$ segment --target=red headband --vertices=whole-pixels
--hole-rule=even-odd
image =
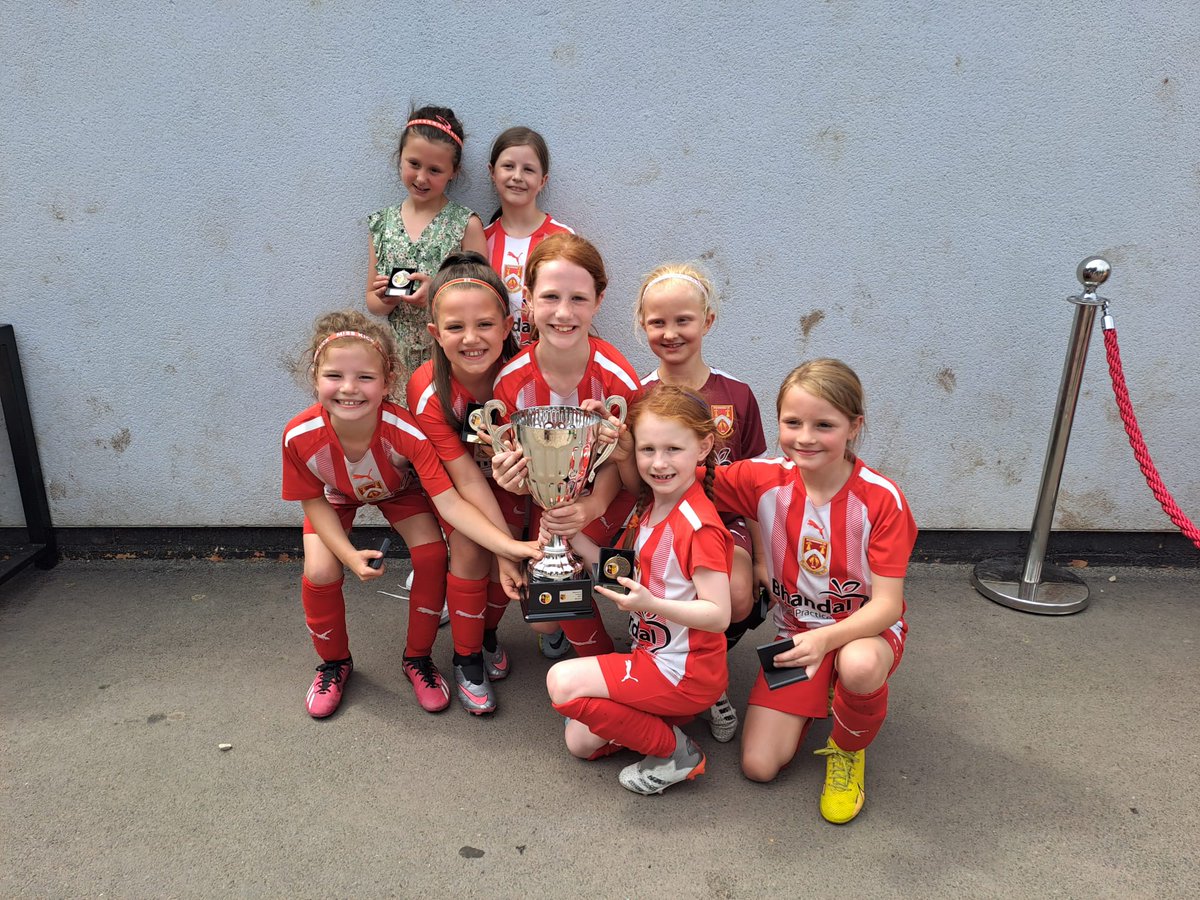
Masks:
[[[462,277],[449,280],[440,287],[434,295],[431,301],[431,309],[436,300],[447,288],[458,285],[469,284],[483,287],[492,293],[500,304],[502,308],[507,311],[508,307],[507,301],[501,297],[494,287],[486,281],[468,277]]]
[[[435,119],[412,119],[407,122],[405,128],[407,128],[417,125],[426,125],[442,131],[451,137],[461,148],[463,145],[463,139],[456,134],[448,121],[440,116]]]
[[[321,341],[314,352],[313,361],[314,367],[319,359],[321,352],[333,341],[345,338],[351,338],[364,341],[373,346],[381,356],[385,364],[386,372],[391,372],[391,360],[379,340],[359,331],[347,330],[332,333]]]

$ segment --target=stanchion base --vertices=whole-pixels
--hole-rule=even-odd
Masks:
[[[1020,596],[1025,564],[1024,557],[1001,557],[982,561],[975,566],[971,578],[972,585],[985,597],[1002,605],[1021,611],[1045,615],[1068,615],[1085,609],[1089,601],[1089,590],[1084,580],[1070,570],[1043,565],[1041,579],[1035,587],[1032,599],[1025,599]]]

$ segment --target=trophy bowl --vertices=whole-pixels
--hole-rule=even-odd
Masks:
[[[492,425],[493,409],[503,417],[506,411],[502,401],[493,400],[485,404],[483,419],[496,448],[509,433],[526,461],[526,484],[533,502],[546,511],[578,500],[597,468],[616,448],[615,441],[598,448],[600,429],[613,427],[604,417],[578,407],[562,406],[532,407],[514,412],[506,424]],[[590,577],[583,562],[574,554],[560,536],[554,535],[545,547],[543,558],[530,565],[526,621],[535,621],[591,616]],[[618,420],[623,422],[627,411],[625,399],[615,395],[605,401],[605,409],[616,407]]]

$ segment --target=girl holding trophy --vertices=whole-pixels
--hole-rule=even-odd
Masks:
[[[352,669],[342,588],[345,567],[365,582],[383,575],[381,550],[356,550],[347,537],[358,508],[374,504],[407,543],[416,577],[409,604],[409,624],[403,667],[425,709],[445,708],[450,696],[430,657],[438,626],[437,610],[445,593],[446,549],[430,504],[442,519],[478,543],[513,560],[541,557],[535,543],[518,542],[460,496],[439,461],[437,453],[409,413],[390,399],[404,373],[391,329],[354,310],[323,315],[316,322],[306,355],[306,370],[318,401],[290,420],[282,434],[283,499],[300,501],[304,510],[304,565],[301,594],[308,630],[322,663],[306,696],[306,708],[315,719],[336,712]],[[437,693],[436,704],[422,697],[418,681]]]
[[[636,512],[627,529],[634,551],[635,569],[613,579],[620,588],[596,587],[595,592],[630,613],[631,652],[560,661],[547,674],[547,689],[555,709],[568,718],[564,739],[571,754],[594,760],[626,747],[646,757],[620,771],[620,784],[636,793],[651,794],[705,772],[705,754],[677,727],[709,707],[724,693],[728,682],[724,630],[730,622],[729,578],[734,544],[709,496],[714,475],[716,428],[707,402],[695,392],[669,384],[652,388],[629,414],[636,466],[642,485]],[[580,532],[571,539],[572,545],[588,563],[600,557],[597,545]],[[701,482],[696,476],[699,465],[706,474]]]
[[[608,280],[601,255],[589,241],[570,233],[547,236],[530,254],[525,274],[535,340],[500,370],[492,395],[504,404],[507,414],[537,406],[584,406],[602,404],[607,397],[620,396],[631,406],[640,389],[634,368],[611,344],[589,334],[592,321],[604,298]],[[614,646],[598,615],[562,622],[562,630],[580,657],[611,652]],[[619,498],[587,528],[589,535],[603,546],[619,527],[633,504],[627,494]],[[520,453],[502,452],[493,457],[493,476],[503,484],[512,485],[523,467]],[[612,496],[620,477],[614,465],[602,468],[596,480],[605,488],[596,492]],[[548,656],[546,645],[553,642],[553,636],[543,636],[543,653]],[[581,511],[587,504],[575,504]]]
[[[523,526],[524,500],[499,489],[491,479],[491,455],[477,437],[479,407],[491,398],[494,379],[501,366],[517,352],[504,284],[479,253],[455,252],[446,259],[430,285],[430,334],[434,337],[433,357],[414,373],[407,385],[408,407],[434,447],[457,490],[500,528],[519,530]],[[507,677],[510,662],[495,633],[509,600],[500,585],[492,553],[445,523],[450,550],[447,596],[454,649],[454,674],[459,699],[466,710],[477,715],[495,711],[496,701],[491,683]]]

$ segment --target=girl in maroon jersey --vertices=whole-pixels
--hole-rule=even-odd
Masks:
[[[619,782],[629,790],[647,795],[704,773],[705,755],[678,726],[709,707],[724,692],[728,679],[723,631],[729,624],[729,578],[733,543],[708,495],[715,469],[715,429],[707,402],[694,392],[664,384],[650,391],[629,413],[636,467],[643,485],[636,513],[627,531],[637,552],[638,578],[618,577],[625,594],[597,586],[595,593],[630,613],[631,651],[557,662],[547,674],[547,689],[556,710],[568,718],[564,737],[571,754],[584,759],[597,759],[623,747],[645,754],[645,759],[621,770]],[[597,561],[597,545],[580,532],[570,542],[588,563]],[[707,467],[703,482],[697,479],[697,466]]]

